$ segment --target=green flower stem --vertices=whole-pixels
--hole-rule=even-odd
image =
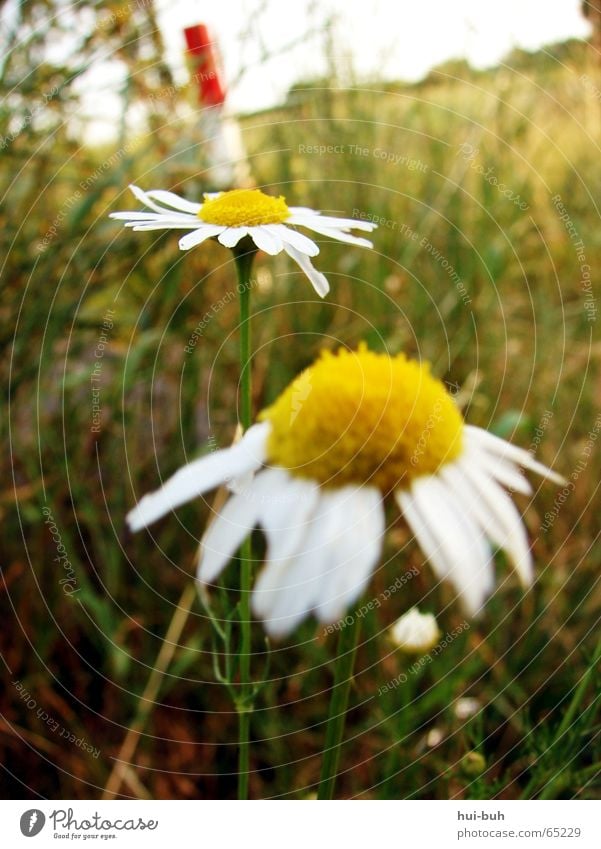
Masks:
[[[240,420],[243,431],[247,430],[252,423],[251,365],[250,367],[251,353],[250,318],[251,271],[256,251],[245,249],[241,252],[235,252],[235,258],[238,281],[238,286],[240,313],[240,347],[239,351],[240,361]]]
[[[334,681],[329,710],[318,795],[319,800],[333,800],[347,711],[360,630],[360,619],[355,616],[351,624],[341,629],[338,640],[337,657],[335,662]]]
[[[250,600],[252,577],[252,541],[250,535],[242,544],[239,552],[240,568],[240,623],[241,633],[239,663],[239,696],[236,703],[239,719],[238,786],[238,799],[248,799],[249,766],[250,716],[252,712],[252,684],[250,671],[251,651],[251,621]],[[251,426],[252,408],[250,308],[251,271],[256,249],[245,245],[234,252],[237,272],[240,313],[240,420],[243,432]]]

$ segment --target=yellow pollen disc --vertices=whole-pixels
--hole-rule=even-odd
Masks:
[[[272,424],[267,446],[268,463],[286,468],[295,475],[312,479],[325,486],[365,483],[377,487],[386,494],[399,487],[406,488],[416,477],[435,473],[444,464],[458,458],[462,449],[463,418],[443,383],[431,375],[429,365],[408,360],[403,354],[393,357],[368,351],[364,345],[356,353],[340,349],[335,355],[326,351],[315,364],[304,371],[260,417]]]
[[[257,189],[242,189],[224,192],[212,199],[206,197],[197,215],[203,222],[230,227],[263,225],[266,224],[281,223],[289,217],[290,212],[283,197],[276,197],[270,196]]]

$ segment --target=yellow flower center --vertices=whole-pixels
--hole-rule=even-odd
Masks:
[[[325,486],[363,483],[377,487],[385,494],[399,487],[406,488],[417,476],[436,473],[440,466],[457,458],[462,449],[463,418],[443,383],[431,375],[429,365],[409,360],[402,354],[394,357],[369,351],[362,345],[356,353],[340,349],[335,355],[326,351],[315,364],[304,371],[260,417],[272,424],[267,446],[267,456],[270,464],[283,466],[295,475],[312,479]]]
[[[212,199],[206,197],[197,215],[203,222],[230,227],[263,225],[266,224],[281,223],[289,217],[290,213],[283,196],[277,197],[270,196],[257,189],[242,189],[224,192]]]

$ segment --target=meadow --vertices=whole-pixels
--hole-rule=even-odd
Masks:
[[[566,490],[536,481],[533,499],[516,496],[534,547],[537,581],[525,594],[502,555],[497,558],[498,586],[481,619],[467,621],[449,589],[437,582],[401,518],[361,604],[362,629],[337,791],[338,798],[417,799],[600,798],[599,625],[601,609],[599,524],[601,345],[599,334],[601,71],[585,43],[571,42],[533,55],[517,53],[496,69],[478,74],[459,62],[440,67],[419,85],[374,82],[340,86],[324,79],[297,85],[279,108],[239,118],[255,184],[296,204],[379,223],[372,252],[323,241],[319,262],[333,289],[323,302],[285,256],[258,258],[252,295],[253,407],[258,414],[323,347],[354,346],[363,338],[374,348],[425,358],[455,392],[466,419],[526,448],[568,478]],[[0,297],[3,384],[1,476],[2,656],[0,791],[6,796],[61,798],[235,798],[237,714],[218,676],[221,651],[193,588],[194,558],[210,507],[199,499],[141,534],[129,534],[123,518],[138,498],[192,457],[231,444],[237,424],[237,303],[231,254],[214,242],[182,254],[174,233],[131,233],[107,218],[109,211],[134,208],[126,185],[167,188],[194,199],[207,189],[203,141],[188,89],[153,97],[141,84],[140,56],[128,57],[137,72],[123,100],[116,142],[100,146],[80,143],[70,120],[79,97],[66,70],[39,64],[18,104],[7,95],[2,116],[2,289]],[[251,722],[251,797],[311,798],[318,778],[337,634],[310,621],[285,642],[268,645],[259,623],[254,627],[252,669],[262,683]],[[436,614],[446,645],[425,658],[404,656],[390,641],[387,629],[413,604]],[[144,132],[127,120],[140,103],[147,111]],[[222,586],[236,590],[236,562],[228,567]],[[223,591],[214,601],[231,606],[236,593]]]

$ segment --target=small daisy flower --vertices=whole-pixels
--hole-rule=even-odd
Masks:
[[[296,262],[322,298],[329,292],[329,284],[324,275],[313,267],[309,258],[319,254],[319,248],[315,242],[293,228],[298,226],[306,228],[320,235],[342,242],[369,248],[374,247],[369,240],[350,234],[351,229],[370,232],[377,226],[371,222],[327,216],[310,208],[288,207],[283,197],[270,196],[257,189],[240,189],[204,195],[204,203],[193,203],[167,191],[157,190],[145,192],[132,184],[131,189],[136,198],[151,210],[147,212],[119,212],[110,214],[111,218],[125,221],[125,225],[137,231],[169,229],[191,230],[179,240],[180,250],[188,250],[213,237],[226,247],[233,249],[245,238],[249,238],[257,248],[271,255],[279,254],[283,250]]]
[[[481,705],[478,699],[470,697],[464,697],[456,700],[453,707],[455,715],[459,720],[465,720],[476,714],[480,710]]]
[[[532,556],[520,515],[504,487],[529,495],[532,489],[520,470],[521,466],[561,484],[563,479],[532,458],[531,454],[479,428],[467,425],[443,383],[431,375],[428,364],[371,352],[362,346],[357,352],[326,353],[293,382],[236,444],[185,465],[156,492],[144,497],[128,516],[129,527],[137,531],[190,499],[227,482],[233,492],[204,535],[197,578],[204,584],[213,582],[253,528],[259,524],[267,538],[266,562],[253,589],[253,609],[272,636],[286,635],[310,612],[322,623],[336,622],[363,592],[381,554],[385,529],[384,500],[392,495],[439,579],[450,580],[468,613],[476,615],[495,586],[491,544],[506,551],[525,586],[533,580]]]
[[[413,607],[396,621],[390,630],[390,637],[396,646],[406,652],[417,653],[427,652],[436,645],[441,634],[435,617],[432,613],[422,614],[417,607]]]

